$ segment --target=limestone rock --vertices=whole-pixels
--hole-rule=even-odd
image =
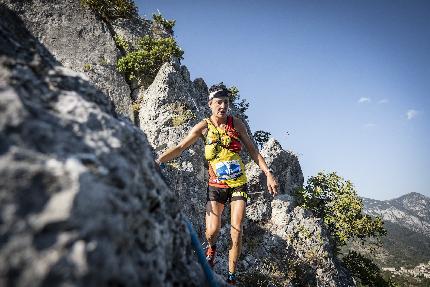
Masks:
[[[174,195],[169,189],[155,169],[151,149],[144,134],[128,121],[112,117],[109,98],[86,80],[68,69],[52,65],[54,57],[26,28],[16,14],[4,6],[0,5],[0,229],[0,286],[205,286],[203,274],[193,255],[187,230]]]
[[[197,100],[200,96],[194,85],[190,80],[188,71],[177,62],[173,61],[162,66],[154,81],[144,93],[140,111],[140,126],[147,136],[149,141],[156,153],[161,154],[166,148],[175,146],[188,132],[192,126],[202,119],[202,108],[197,104]],[[200,141],[184,152],[181,157],[169,163],[163,173],[167,182],[175,192],[181,211],[190,218],[199,234],[203,234],[204,210],[205,206],[207,173],[204,167],[203,143]]]
[[[131,44],[130,48],[137,48],[138,40],[146,35],[150,35],[151,31],[152,22],[139,17],[135,17],[131,19],[117,19],[112,23],[112,27],[116,35],[123,37]]]
[[[322,222],[295,204],[294,190],[303,185],[303,176],[297,156],[284,150],[276,140],[270,139],[261,152],[277,178],[280,186],[280,195],[273,199],[267,191],[265,176],[255,163],[248,164],[247,173],[251,198],[246,211],[247,215],[244,225],[244,235],[243,254],[238,266],[239,280],[243,286],[255,286],[256,282],[266,282],[262,286],[300,286],[307,284],[318,286],[355,286],[350,276],[335,259],[328,243],[327,235],[322,227]],[[149,142],[157,154],[179,143],[197,122],[210,114],[207,108],[207,87],[202,79],[191,81],[187,70],[176,61],[163,65],[154,81],[144,93],[140,111],[140,127],[147,134]],[[204,213],[206,200],[207,172],[203,155],[203,142],[199,141],[177,159],[169,163],[163,171],[166,181],[175,193],[181,209],[192,221],[199,231],[200,239],[204,242]],[[216,273],[227,274],[230,229],[229,207],[226,206],[217,245]]]
[[[88,8],[82,7],[79,0],[44,1],[40,0],[26,1],[3,0],[7,5],[19,14],[26,27],[50,52],[61,65],[77,72],[84,73],[94,85],[112,100],[114,111],[123,116],[133,118],[131,107],[130,89],[124,78],[116,69],[116,61],[120,52],[115,45],[109,25],[100,19]]]

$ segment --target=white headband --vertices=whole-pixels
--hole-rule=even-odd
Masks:
[[[225,91],[221,90],[217,90],[212,92],[211,92],[208,97],[209,100],[213,99],[215,96],[217,94],[221,92],[221,93]],[[224,95],[227,96],[228,98],[228,95]]]

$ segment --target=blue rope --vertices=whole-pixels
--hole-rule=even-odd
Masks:
[[[184,222],[185,222],[190,233],[191,237],[192,246],[193,246],[197,254],[199,263],[202,267],[210,287],[218,287],[211,269],[206,259],[206,257],[202,248],[200,242],[191,222],[190,222],[188,218],[184,217],[183,216]],[[166,166],[163,162],[158,166],[160,167],[160,171],[167,167]],[[162,172],[159,172],[160,175],[165,182],[167,182]]]
[[[184,217],[184,220],[190,233],[191,237],[192,246],[193,246],[197,254],[199,262],[202,267],[204,271],[205,275],[210,287],[218,287],[211,269],[207,261],[199,240],[197,235],[191,223],[188,219]]]

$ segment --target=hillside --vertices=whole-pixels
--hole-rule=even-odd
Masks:
[[[386,276],[390,276],[402,286],[428,286],[429,280],[424,277],[428,275],[428,270],[430,266],[430,198],[418,193],[410,193],[397,198],[383,201],[366,198],[362,198],[364,206],[364,212],[373,216],[381,216],[384,221],[384,226],[387,231],[387,235],[382,238],[382,246],[373,250],[363,248],[363,246],[355,244],[348,247],[360,250],[376,261],[376,263],[385,270]]]
[[[430,238],[430,198],[427,197],[418,193],[410,193],[391,200],[381,201],[365,198],[363,200],[364,207],[367,214],[375,216],[380,215],[384,220],[384,221],[399,225],[408,229],[424,235]]]
[[[383,266],[388,267],[414,267],[420,263],[424,263],[430,261],[430,198],[418,193],[410,193],[391,200],[381,201],[365,198],[363,198],[364,212],[373,216],[381,216],[385,223],[384,225],[387,230],[388,234],[383,240],[383,249],[378,257],[378,262]]]

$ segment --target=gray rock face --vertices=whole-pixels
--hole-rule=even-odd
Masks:
[[[264,146],[261,153],[275,174],[279,184],[279,195],[274,198],[268,194],[264,175],[254,162],[249,165],[247,171],[249,179],[249,188],[252,199],[246,210],[248,220],[245,224],[244,249],[245,259],[241,263],[242,269],[246,270],[243,275],[246,282],[260,280],[266,284],[276,286],[302,286],[306,285],[315,286],[355,286],[347,271],[336,261],[328,241],[328,235],[323,228],[321,220],[314,217],[311,213],[296,205],[294,194],[294,190],[303,185],[303,176],[297,156],[284,150],[276,140],[270,139]]]
[[[120,52],[115,45],[110,27],[96,16],[93,12],[86,7],[82,7],[79,0],[44,1],[40,0],[24,1],[3,0],[6,4],[20,15],[29,31],[46,47],[63,66],[85,74],[93,84],[112,100],[115,112],[123,116],[133,119],[131,104],[130,89],[124,78],[116,69],[116,61]],[[120,26],[120,20],[117,25]]]
[[[0,4],[0,223],[0,286],[204,286],[203,274],[192,253],[190,242],[175,196],[168,188],[154,168],[151,148],[144,134],[127,120],[120,120],[112,116],[109,98],[89,82],[76,73],[64,67],[52,65],[54,58],[44,46],[25,29],[24,25],[14,13]]]
[[[180,67],[178,61],[164,64],[153,82],[144,93],[140,111],[140,127],[147,135],[149,141],[156,152],[161,153],[167,148],[176,145],[188,132],[190,128],[202,119],[203,110],[197,103],[199,95],[194,85],[190,80],[189,72],[184,66]],[[183,153],[181,157],[167,164],[167,169],[163,172],[169,185],[173,188],[182,211],[193,223],[199,234],[203,234],[204,228],[201,223],[204,222],[204,210],[205,206],[207,173],[204,167],[203,142],[200,141]]]
[[[265,159],[268,165],[276,175],[278,181],[280,194],[285,194],[284,197],[288,197],[289,201],[293,201],[293,194],[294,190],[302,186],[304,180],[300,165],[297,157],[290,152],[283,150],[280,144],[275,139],[271,138],[264,146],[261,152]],[[266,180],[266,176],[253,161],[248,167],[247,172],[250,190],[252,190],[251,194],[253,202],[248,208],[247,211],[248,218],[256,222],[268,219],[270,216],[270,200],[271,196],[267,193]]]
[[[131,19],[117,19],[111,24],[116,34],[121,36],[125,38],[130,44],[132,48],[137,48],[137,43],[139,39],[146,35],[150,35],[151,33],[152,22],[151,21],[136,17]]]
[[[302,286],[308,284],[312,286],[354,286],[352,279],[335,259],[328,243],[327,235],[322,227],[322,222],[295,204],[293,191],[303,185],[303,176],[297,157],[290,152],[285,151],[276,140],[271,139],[261,152],[267,163],[273,170],[280,184],[280,195],[273,199],[267,191],[266,178],[254,162],[246,165],[251,199],[247,207],[247,218],[244,225],[244,238],[243,253],[238,265],[239,279],[244,286]],[[210,114],[207,108],[207,87],[202,79],[191,81],[186,68],[173,61],[164,65],[153,82],[142,96],[143,100],[140,111],[140,127],[147,134],[148,140],[157,154],[161,154],[166,148],[175,146],[197,122]],[[181,209],[193,222],[200,235],[201,240],[204,241],[204,213],[206,200],[207,172],[203,155],[203,141],[199,141],[178,158],[169,163],[163,173],[168,183],[176,195]],[[229,208],[226,208],[217,245],[218,250],[215,270],[220,274],[227,273],[227,265],[230,227]]]

